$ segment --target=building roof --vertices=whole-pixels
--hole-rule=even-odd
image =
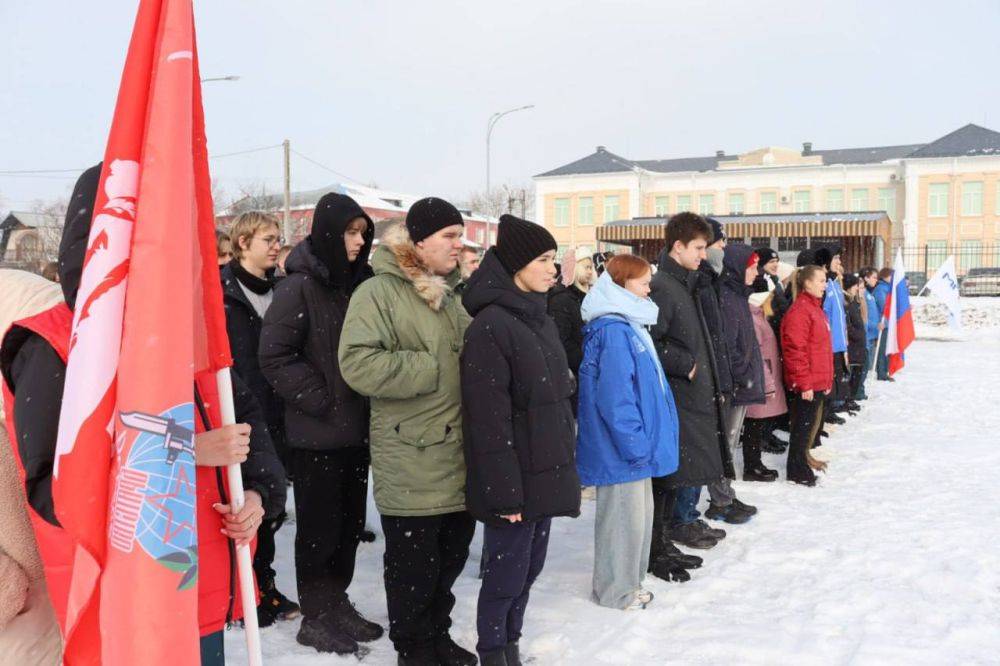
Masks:
[[[772,213],[763,214],[715,215],[709,216],[724,225],[734,223],[757,223],[786,222],[793,223],[816,222],[867,221],[878,221],[886,217],[886,211],[872,211],[858,212],[844,211],[842,212]],[[604,225],[622,227],[658,224],[666,225],[669,217],[639,217],[631,219],[627,219],[609,222]]]
[[[888,146],[817,150],[811,149],[811,144],[804,145],[803,156],[821,156],[824,165],[845,164],[875,164],[896,159],[986,155],[1000,154],[1000,133],[973,124],[969,124],[928,144],[912,144]],[[609,151],[603,146],[599,146],[592,154],[552,170],[536,175],[538,177],[627,172],[639,169],[662,173],[683,172],[703,172],[717,170],[720,162],[738,159],[734,156],[720,153],[715,156],[649,160],[630,160]]]
[[[0,228],[13,228],[18,226],[18,223],[26,227],[32,228],[55,227],[62,227],[62,222],[58,216],[49,214],[23,211],[11,211],[7,217],[0,224]]]

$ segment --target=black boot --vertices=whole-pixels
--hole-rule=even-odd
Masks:
[[[299,644],[315,648],[317,651],[326,653],[333,652],[342,655],[358,653],[359,648],[358,643],[335,625],[333,621],[328,618],[321,616],[316,618],[303,618],[296,640]]]
[[[730,505],[724,506],[718,506],[714,504],[710,504],[709,508],[705,511],[705,517],[709,519],[721,521],[731,524],[742,524],[748,522],[751,518],[753,514],[742,510],[736,505],[735,500]]]
[[[768,469],[763,464],[759,463],[744,469],[743,476],[743,481],[771,482],[775,481],[778,475],[776,471]]]
[[[772,435],[763,442],[761,447],[763,451],[774,454],[783,454],[786,450],[787,444],[772,434]]]
[[[846,420],[842,417],[831,411],[825,418],[825,422],[831,424],[842,425],[846,423]]]
[[[477,662],[477,658],[475,654],[466,650],[454,642],[448,634],[444,634],[435,640],[434,649],[436,655],[441,666],[476,666]]]
[[[690,579],[690,575],[686,569],[670,557],[666,555],[662,555],[650,564],[649,572],[658,578],[668,582],[686,582]]]
[[[522,663],[520,659],[519,648],[519,644],[516,640],[507,644],[504,651],[508,666],[522,666]]]
[[[505,650],[498,650],[496,651],[479,653],[479,663],[483,666],[508,666],[509,662],[507,659]]]
[[[700,568],[704,560],[697,556],[686,554],[674,545],[669,539],[669,535],[665,535],[662,547],[662,553],[678,563],[686,569],[693,569]]]
[[[261,594],[260,603],[257,608],[258,620],[258,626],[263,627],[271,626],[276,620],[290,620],[299,617],[301,613],[299,605],[291,601],[276,589],[273,579],[261,585]]]
[[[398,654],[397,661],[397,666],[439,666],[439,661],[432,646],[422,646],[417,648],[410,648],[405,651]]]
[[[332,618],[337,627],[357,642],[369,642],[377,640],[385,633],[382,626],[366,619],[359,613],[352,603],[348,601],[343,603],[334,611]]]

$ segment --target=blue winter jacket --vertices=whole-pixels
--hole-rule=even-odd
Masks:
[[[845,299],[843,291],[839,282],[835,280],[828,280],[823,307],[831,330],[832,346],[833,353],[847,352],[848,344],[846,314],[844,305]]]
[[[867,342],[869,347],[876,342],[879,336],[879,331],[878,327],[881,319],[881,313],[878,309],[877,303],[872,291],[863,287],[867,310],[866,335]]]
[[[875,300],[880,319],[881,320],[883,316],[885,306],[891,290],[891,284],[880,279],[873,292],[873,296]]]
[[[640,298],[615,284],[606,272],[589,292],[582,305],[584,328],[583,359],[579,374],[579,394],[577,463],[581,484],[602,486],[624,483],[672,474],[678,467],[679,426],[675,403],[650,337],[645,327],[656,323],[659,309],[649,300]]]

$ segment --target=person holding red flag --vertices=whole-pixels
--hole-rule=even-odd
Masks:
[[[0,366],[4,382],[6,419],[27,497],[32,524],[44,564],[49,594],[64,633],[73,560],[72,539],[60,528],[52,493],[52,472],[56,451],[57,422],[50,416],[59,411],[62,402],[72,314],[76,301],[101,167],[100,163],[82,174],[72,195],[59,253],[60,281],[65,301],[33,317],[15,322],[3,338]],[[222,663],[222,627],[236,616],[229,577],[234,568],[227,539],[250,541],[260,526],[266,501],[268,516],[275,516],[283,509],[286,490],[283,476],[260,412],[248,388],[236,378],[234,392],[240,423],[200,432],[194,440],[199,487],[197,508],[200,542],[199,623],[204,639],[204,653],[217,658],[202,663]],[[234,514],[224,500],[225,491],[216,481],[215,469],[231,463],[244,463],[251,457],[254,463],[243,467],[248,499],[242,510]],[[210,393],[215,390],[209,385],[203,388]]]

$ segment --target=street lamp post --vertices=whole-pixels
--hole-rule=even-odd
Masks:
[[[486,195],[487,201],[490,201],[490,151],[491,135],[494,128],[497,123],[502,117],[515,112],[534,108],[534,104],[531,104],[492,114],[489,119],[486,140]],[[492,245],[490,234],[490,222],[487,220],[486,231],[486,245],[488,249]]]

